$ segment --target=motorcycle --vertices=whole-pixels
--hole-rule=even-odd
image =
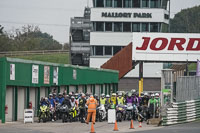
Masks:
[[[125,110],[123,105],[117,105],[116,108],[116,120],[121,122],[123,119],[124,117],[125,119]]]
[[[55,109],[52,104],[51,106],[50,104],[50,119],[53,121],[57,120],[56,119]]]
[[[101,122],[106,119],[107,114],[106,111],[105,107],[106,106],[102,105],[98,107],[98,110],[99,114],[98,112],[99,116],[99,121]]]
[[[136,105],[135,109],[135,113],[136,117],[139,122],[143,122],[144,118],[142,111],[142,109],[139,105],[138,108]]]
[[[126,114],[125,119],[130,120],[133,118],[133,105],[130,103],[129,103],[125,106],[126,108]]]
[[[56,110],[55,111],[57,120],[62,118],[60,117],[62,116],[60,111],[61,105],[59,102],[56,106]]]
[[[39,124],[41,119],[44,123],[45,122],[47,121],[47,117],[48,109],[46,108],[49,108],[45,105],[41,106],[40,105],[39,116]]]
[[[70,122],[72,122],[72,120],[75,121],[77,120],[77,111],[75,106],[71,108],[69,112]]]
[[[69,110],[68,106],[64,104],[64,105],[60,107],[60,112],[62,116],[62,122],[65,123],[63,122],[68,122],[69,114]]]

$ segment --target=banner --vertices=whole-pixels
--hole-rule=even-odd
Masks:
[[[48,66],[44,66],[44,84],[49,84],[50,76],[50,67]]]
[[[196,76],[200,76],[200,61],[198,59],[197,61],[197,65]]]
[[[32,65],[32,83],[37,84],[38,84],[38,80],[39,70],[39,66],[37,65]]]
[[[77,78],[77,72],[74,68],[73,70],[73,79],[76,80]]]
[[[10,80],[15,80],[15,64],[10,64]]]
[[[200,34],[192,33],[133,33],[133,52],[132,59],[136,61],[139,61],[166,62],[195,62],[199,59],[200,43]]]
[[[58,67],[54,67],[53,70],[53,84],[58,85]]]

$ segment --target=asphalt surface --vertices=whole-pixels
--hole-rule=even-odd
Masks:
[[[30,123],[24,124],[21,122],[15,122],[3,124],[0,124],[0,133],[89,133],[91,128],[90,124],[88,125],[84,123],[77,122],[69,123],[63,123],[60,121],[55,121],[57,122],[37,123]],[[158,127],[153,125],[147,125],[144,123],[142,123],[142,128],[138,128],[138,122],[134,121],[134,128],[136,129],[129,129],[130,125],[130,121],[126,121],[122,122],[117,122],[119,131],[115,131],[115,132],[122,133],[130,133],[134,132],[139,133],[200,133],[200,121],[196,122],[171,126],[164,127],[162,126]],[[115,124],[109,124],[106,122],[98,122],[94,125],[95,131],[97,133],[113,133],[114,125]]]

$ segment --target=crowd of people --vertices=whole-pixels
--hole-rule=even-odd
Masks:
[[[94,96],[90,94],[79,93],[70,92],[69,94],[63,93],[55,94],[57,93],[49,94],[49,97],[41,98],[40,104],[39,115],[39,120],[45,117],[45,121],[49,120],[54,121],[60,119],[64,120],[62,122],[69,121],[79,121],[83,123],[88,123],[91,116],[92,116],[92,122],[99,121],[108,120],[108,109],[116,109],[116,114],[117,120],[131,120],[129,119],[144,121],[142,120],[147,120],[154,117],[159,117],[160,99],[160,93],[141,93],[141,97],[136,91],[132,91],[126,93],[122,92],[112,93],[110,97],[110,95],[101,94],[99,98],[96,94]],[[95,106],[91,105],[95,103]],[[96,110],[94,111],[91,110]]]

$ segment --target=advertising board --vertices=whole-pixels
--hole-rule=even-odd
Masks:
[[[192,62],[196,62],[200,57],[200,34],[184,33],[133,33],[133,42],[132,40],[133,46],[133,57],[132,55],[133,60],[138,61],[148,61],[163,62],[167,61],[172,62],[186,62],[184,61]]]

